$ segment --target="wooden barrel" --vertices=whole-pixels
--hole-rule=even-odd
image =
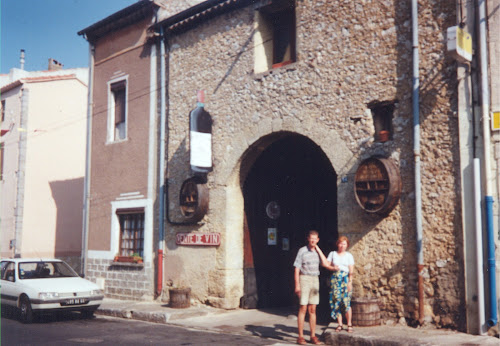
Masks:
[[[378,157],[372,157],[363,161],[357,169],[354,180],[354,190],[356,199],[359,205],[368,213],[374,213],[382,215],[387,215],[397,204],[401,195],[402,183],[398,168],[394,162],[390,159]]]
[[[208,187],[200,182],[198,178],[189,178],[183,182],[179,196],[180,200],[180,206],[181,212],[187,221],[192,222],[198,222],[204,217],[208,210],[209,204],[209,194]]]
[[[356,298],[351,301],[352,317],[352,321],[354,326],[375,326],[381,324],[381,320],[379,302],[378,298]]]
[[[170,302],[170,307],[175,308],[186,308],[190,307],[190,297],[191,289],[189,288],[171,288],[170,290],[169,288]]]

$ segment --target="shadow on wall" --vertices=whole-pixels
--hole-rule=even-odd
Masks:
[[[66,261],[75,269],[79,270],[81,251],[82,233],[83,211],[83,199],[84,177],[69,180],[55,181],[49,183],[56,206],[57,210],[57,214],[55,238],[55,256]]]
[[[419,7],[420,44],[419,48],[420,62],[419,66],[420,76],[419,104],[421,133],[421,151],[424,164],[440,158],[433,156],[435,152],[430,146],[435,139],[435,131],[430,130],[436,123],[449,131],[450,147],[458,148],[458,119],[454,115],[457,103],[456,88],[456,70],[450,67],[453,63],[446,54],[446,41],[436,42],[436,45],[422,44],[429,32],[425,31],[426,23],[433,23],[432,35],[442,34],[449,26],[455,25],[456,17],[455,2],[450,2],[437,7],[429,6],[430,12],[425,12],[425,8]],[[440,325],[465,330],[465,307],[464,286],[462,278],[464,274],[462,245],[463,241],[460,227],[454,227],[452,236],[455,246],[453,275],[459,280],[452,285],[449,281],[450,276],[431,273],[431,278],[425,279],[425,304],[430,305],[437,318],[441,317]],[[408,76],[399,80],[397,87],[397,98],[402,101],[400,112],[409,114],[412,118],[412,101],[411,80],[412,76],[411,21],[411,9],[410,2],[393,1],[396,14],[395,23],[398,45],[398,76]],[[400,290],[405,290],[404,310],[414,316],[412,309],[416,308],[413,297],[417,297],[417,282],[418,278],[416,258],[405,258],[405,261],[396,263],[381,280],[394,284],[396,277],[400,282]],[[405,254],[416,254],[416,235],[414,213],[405,211],[414,209],[414,198],[401,198],[402,224],[411,226],[403,229],[402,240]],[[433,215],[435,211],[424,204],[422,209],[424,238],[436,225],[428,225],[426,215]],[[458,165],[452,164],[459,161],[459,152],[455,150],[446,164],[454,178],[459,178]],[[456,226],[461,224],[460,203],[454,203],[452,212],[455,216],[453,222]],[[406,175],[407,186],[403,188],[408,191],[414,191],[414,177]],[[422,185],[429,189],[429,183],[422,174]],[[459,189],[454,189],[455,200],[460,201]],[[412,155],[404,158],[408,162],[414,161]],[[441,318],[450,316],[449,324]],[[422,195],[425,199],[425,190]],[[429,266],[426,262],[427,271]],[[428,293],[434,291],[433,295]]]
[[[193,175],[190,169],[190,159],[187,141],[189,135],[186,129],[186,135],[182,140],[174,153],[168,156],[168,170],[166,173],[167,184],[166,189],[166,207],[167,229],[171,230],[165,234],[166,244],[168,250],[174,250],[178,248],[176,241],[176,232],[190,232],[199,230],[204,223],[203,220],[196,224],[188,224],[178,227],[169,223],[171,221],[174,223],[187,221],[182,214],[179,201],[181,186],[185,180],[192,177]],[[170,132],[167,130],[167,138],[170,138]]]

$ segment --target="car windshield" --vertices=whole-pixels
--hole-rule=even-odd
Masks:
[[[74,277],[78,277],[78,275],[70,266],[63,262],[53,261],[40,261],[36,262],[25,262],[19,263],[19,279],[40,279],[51,278]]]

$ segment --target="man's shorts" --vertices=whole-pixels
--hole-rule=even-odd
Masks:
[[[319,305],[319,276],[304,275],[300,275],[299,282],[300,280],[300,287],[301,291],[300,300],[300,305]]]

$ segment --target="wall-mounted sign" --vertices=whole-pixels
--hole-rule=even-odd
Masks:
[[[216,246],[220,245],[221,237],[220,233],[177,233],[176,238],[176,245],[205,246]]]
[[[268,228],[268,237],[267,235],[268,241],[268,245],[277,245],[277,229],[275,228]]]
[[[491,121],[492,126],[492,130],[494,130],[496,131],[500,130],[500,110],[496,111],[493,111],[492,114],[492,118],[491,116],[492,122]]]
[[[205,174],[212,171],[212,124],[213,122],[211,116],[204,108],[204,95],[203,91],[198,91],[198,101],[197,106],[194,110],[190,112],[190,164],[193,172]]]
[[[465,29],[458,26],[454,26],[447,29],[447,49],[458,61],[465,62],[470,62],[472,59],[472,37]]]
[[[363,161],[360,165],[356,172],[354,182],[354,190],[356,199],[359,205],[368,213],[376,213],[382,215],[388,214],[397,204],[401,195],[402,184],[399,171],[393,161],[389,159],[373,157]]]
[[[289,239],[290,238],[283,238],[282,241],[282,250],[284,251],[288,251],[290,250]]]
[[[184,217],[190,221],[195,222],[201,220],[204,216],[208,210],[209,197],[209,193],[206,184],[201,184],[194,178],[187,179],[182,185],[179,198],[180,208],[182,213]]]

